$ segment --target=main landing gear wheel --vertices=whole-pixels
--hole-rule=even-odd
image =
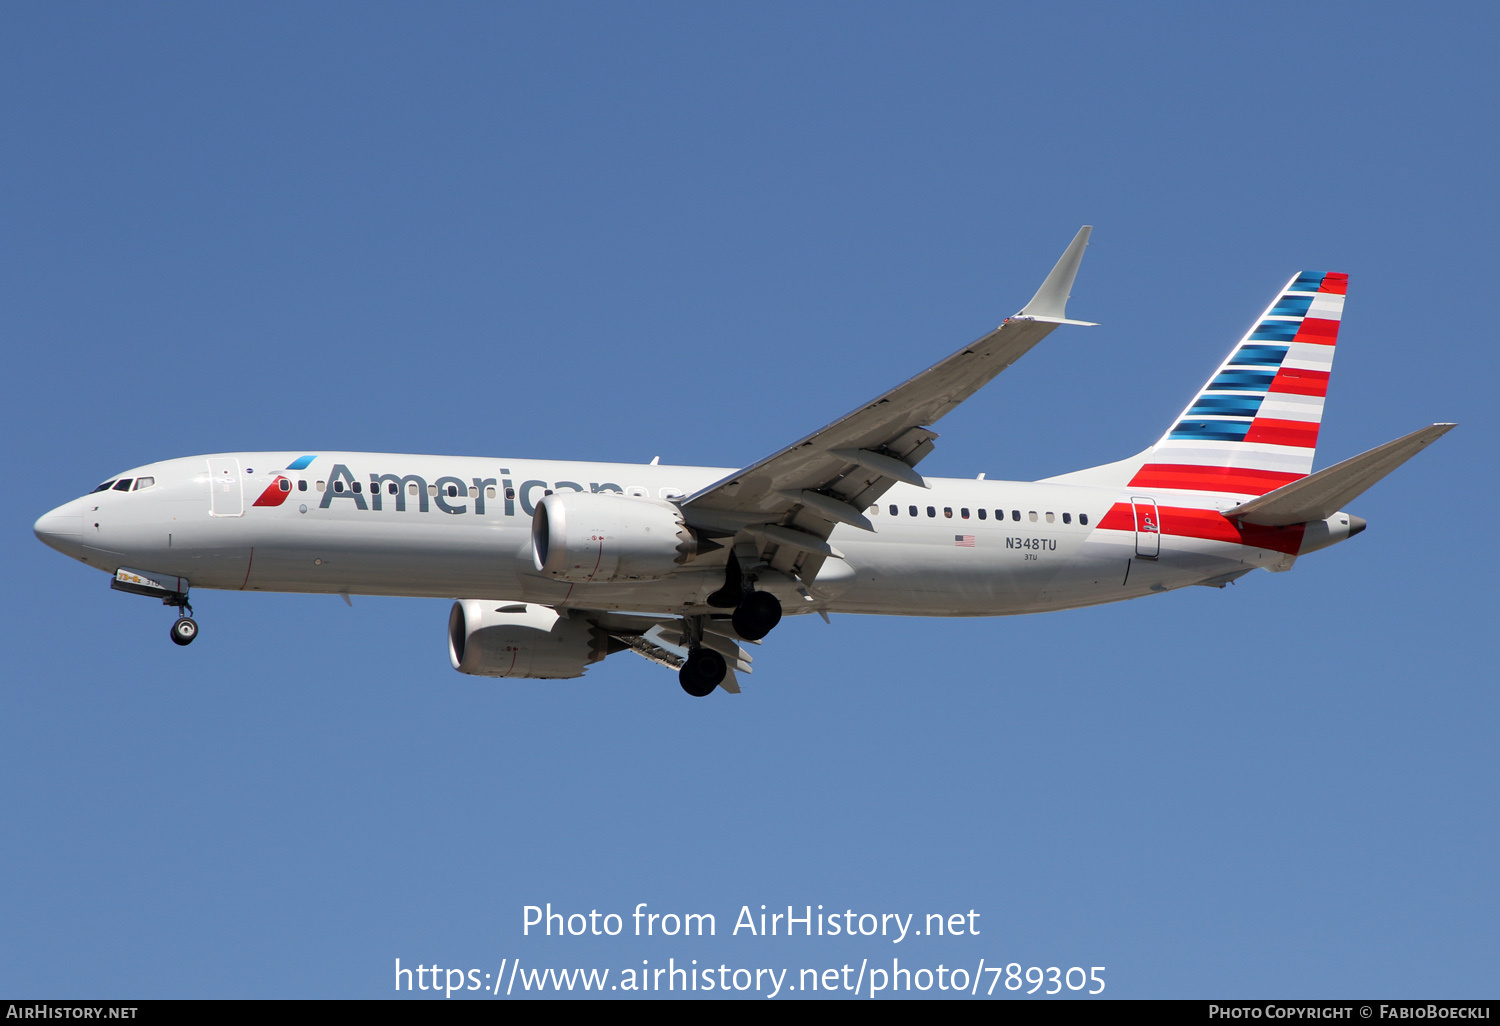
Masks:
[[[698,648],[692,651],[678,673],[682,688],[693,697],[706,697],[723,681],[727,673],[727,665],[722,655],[710,649]]]
[[[199,628],[195,621],[190,617],[184,616],[175,621],[171,628],[170,635],[172,641],[179,646],[185,646],[189,644],[198,636]]]
[[[744,596],[732,616],[732,624],[737,634],[745,640],[758,641],[765,637],[779,622],[782,616],[782,608],[778,599],[772,594],[762,591],[753,591]]]

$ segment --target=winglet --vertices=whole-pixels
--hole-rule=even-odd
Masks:
[[[1066,319],[1066,304],[1093,227],[1085,224],[1078,232],[1035,295],[1017,316],[1058,323],[1083,324],[1092,323]]]

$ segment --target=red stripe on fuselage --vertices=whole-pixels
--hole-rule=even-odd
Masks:
[[[1259,495],[1305,476],[1300,474],[1250,469],[1189,465],[1161,464],[1147,464],[1141,468],[1129,483],[1127,487],[1148,489],[1163,488]]]
[[[1255,443],[1315,448],[1320,425],[1316,422],[1280,420],[1268,418],[1257,418],[1250,426],[1244,441],[1251,444]]]
[[[1215,510],[1164,506],[1158,505],[1162,535],[1195,538],[1249,546],[1295,555],[1303,542],[1304,526],[1270,527],[1243,523],[1228,518]],[[1115,503],[1099,524],[1099,529],[1135,532],[1135,517],[1130,503]]]

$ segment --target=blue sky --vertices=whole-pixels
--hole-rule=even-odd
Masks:
[[[1493,7],[1378,5],[455,5],[13,5],[0,16],[0,263],[4,444],[15,496],[4,512],[6,680],[0,712],[0,993],[33,996],[376,997],[391,993],[394,962],[452,967],[700,964],[801,969],[870,964],[1105,966],[1111,997],[1493,996],[1498,947],[1493,554],[1482,524],[1494,501],[1495,31]],[[1023,304],[1081,223],[1097,226],[1069,310],[1103,326],[1059,332],[944,422],[926,474],[1031,479],[1125,457],[1153,441],[1282,283],[1299,269],[1347,271],[1351,290],[1318,454],[1321,467],[1439,419],[1461,426],[1353,505],[1370,530],[1281,574],[1078,612],[988,620],[797,618],[776,630],[743,697],[688,701],[669,672],[622,653],[570,683],[464,678],[447,666],[445,601],[222,594],[194,596],[204,637],[187,650],[168,643],[169,614],[37,543],[32,520],[120,469],[172,456],[254,449],[343,449],[740,466],[781,447],[979,336]],[[742,904],[878,913],[980,912],[979,937],[758,939],[726,935]],[[714,939],[523,938],[523,905],[714,913]]]

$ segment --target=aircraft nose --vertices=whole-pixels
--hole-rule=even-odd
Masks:
[[[83,514],[77,500],[47,512],[35,522],[33,529],[38,539],[48,546],[73,558],[80,558],[82,551],[83,529]]]

